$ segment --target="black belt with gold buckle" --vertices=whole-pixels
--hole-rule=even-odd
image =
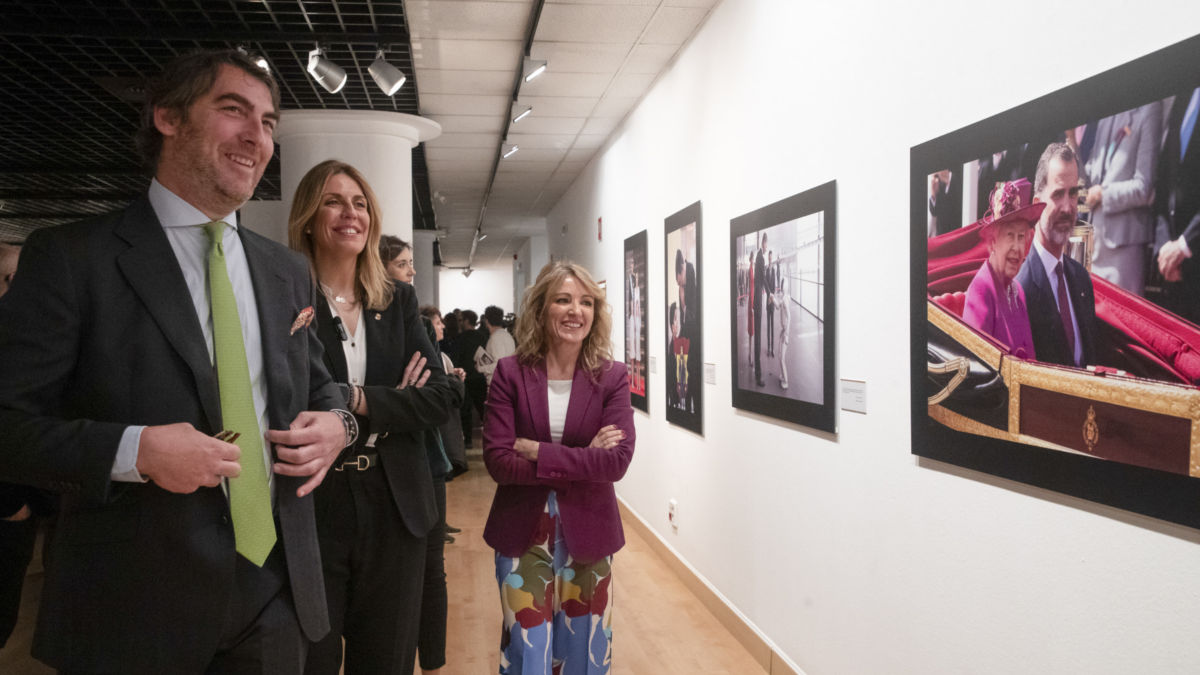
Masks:
[[[352,455],[336,463],[332,468],[336,471],[344,471],[349,470],[364,471],[378,465],[379,463],[379,456],[376,452],[369,454]]]

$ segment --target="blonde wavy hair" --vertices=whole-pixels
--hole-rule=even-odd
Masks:
[[[366,244],[358,256],[356,265],[358,286],[365,296],[365,305],[372,310],[385,310],[391,302],[395,288],[378,254],[381,235],[382,214],[375,194],[367,181],[357,169],[346,163],[332,159],[321,162],[308,171],[300,181],[294,197],[288,221],[288,240],[291,248],[304,254],[308,259],[315,279],[316,275],[311,228],[315,224],[327,181],[335,175],[344,174],[356,182],[366,198],[370,219],[368,227]]]
[[[579,364],[595,378],[599,376],[602,368],[612,360],[611,330],[612,326],[611,309],[605,298],[605,294],[584,267],[566,260],[548,263],[539,273],[535,281],[526,291],[514,331],[517,344],[517,358],[524,365],[532,365],[543,359],[550,348],[548,328],[546,322],[548,300],[567,277],[573,277],[583,285],[585,292],[593,297],[593,322],[589,334],[585,337],[579,357]]]

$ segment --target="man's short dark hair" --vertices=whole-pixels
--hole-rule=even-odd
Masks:
[[[141,124],[136,136],[136,145],[145,169],[153,175],[156,169],[161,151],[163,137],[154,124],[154,109],[158,107],[176,110],[181,116],[181,121],[187,121],[188,111],[191,105],[210,90],[216,82],[222,66],[227,65],[238,68],[264,83],[268,87],[275,110],[280,109],[280,95],[278,85],[270,72],[260,66],[246,53],[235,49],[199,51],[186,54],[175,59],[167,65],[159,75],[151,79],[147,86],[146,97],[141,116]]]
[[[461,311],[461,317],[466,327],[473,328],[477,326],[478,316],[476,312],[470,309]]]
[[[1048,163],[1057,157],[1062,163],[1075,162],[1078,171],[1076,155],[1074,151],[1067,143],[1061,142],[1049,144],[1039,159],[1036,170],[1033,196],[1040,195],[1048,181]]]
[[[485,308],[484,314],[484,318],[490,326],[504,328],[504,313],[502,309],[493,305]]]
[[[683,273],[684,267],[684,257],[681,249],[677,249],[675,260],[675,275],[677,276]]]

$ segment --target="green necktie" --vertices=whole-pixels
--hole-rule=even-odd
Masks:
[[[226,223],[217,220],[204,226],[211,243],[208,259],[208,272],[213,329],[213,340],[224,429],[241,433],[236,442],[240,449],[241,475],[229,479],[229,494],[237,551],[260,568],[277,541],[271,505],[268,478],[263,457],[263,439],[256,415],[242,332],[235,296],[227,271],[222,242],[222,236]]]

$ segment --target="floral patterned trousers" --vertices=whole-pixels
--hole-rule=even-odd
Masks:
[[[499,586],[504,618],[499,671],[501,675],[602,675],[608,673],[611,665],[612,555],[588,563],[575,560],[567,549],[558,513],[556,495],[551,491],[533,545],[517,559],[496,553],[496,576]]]

